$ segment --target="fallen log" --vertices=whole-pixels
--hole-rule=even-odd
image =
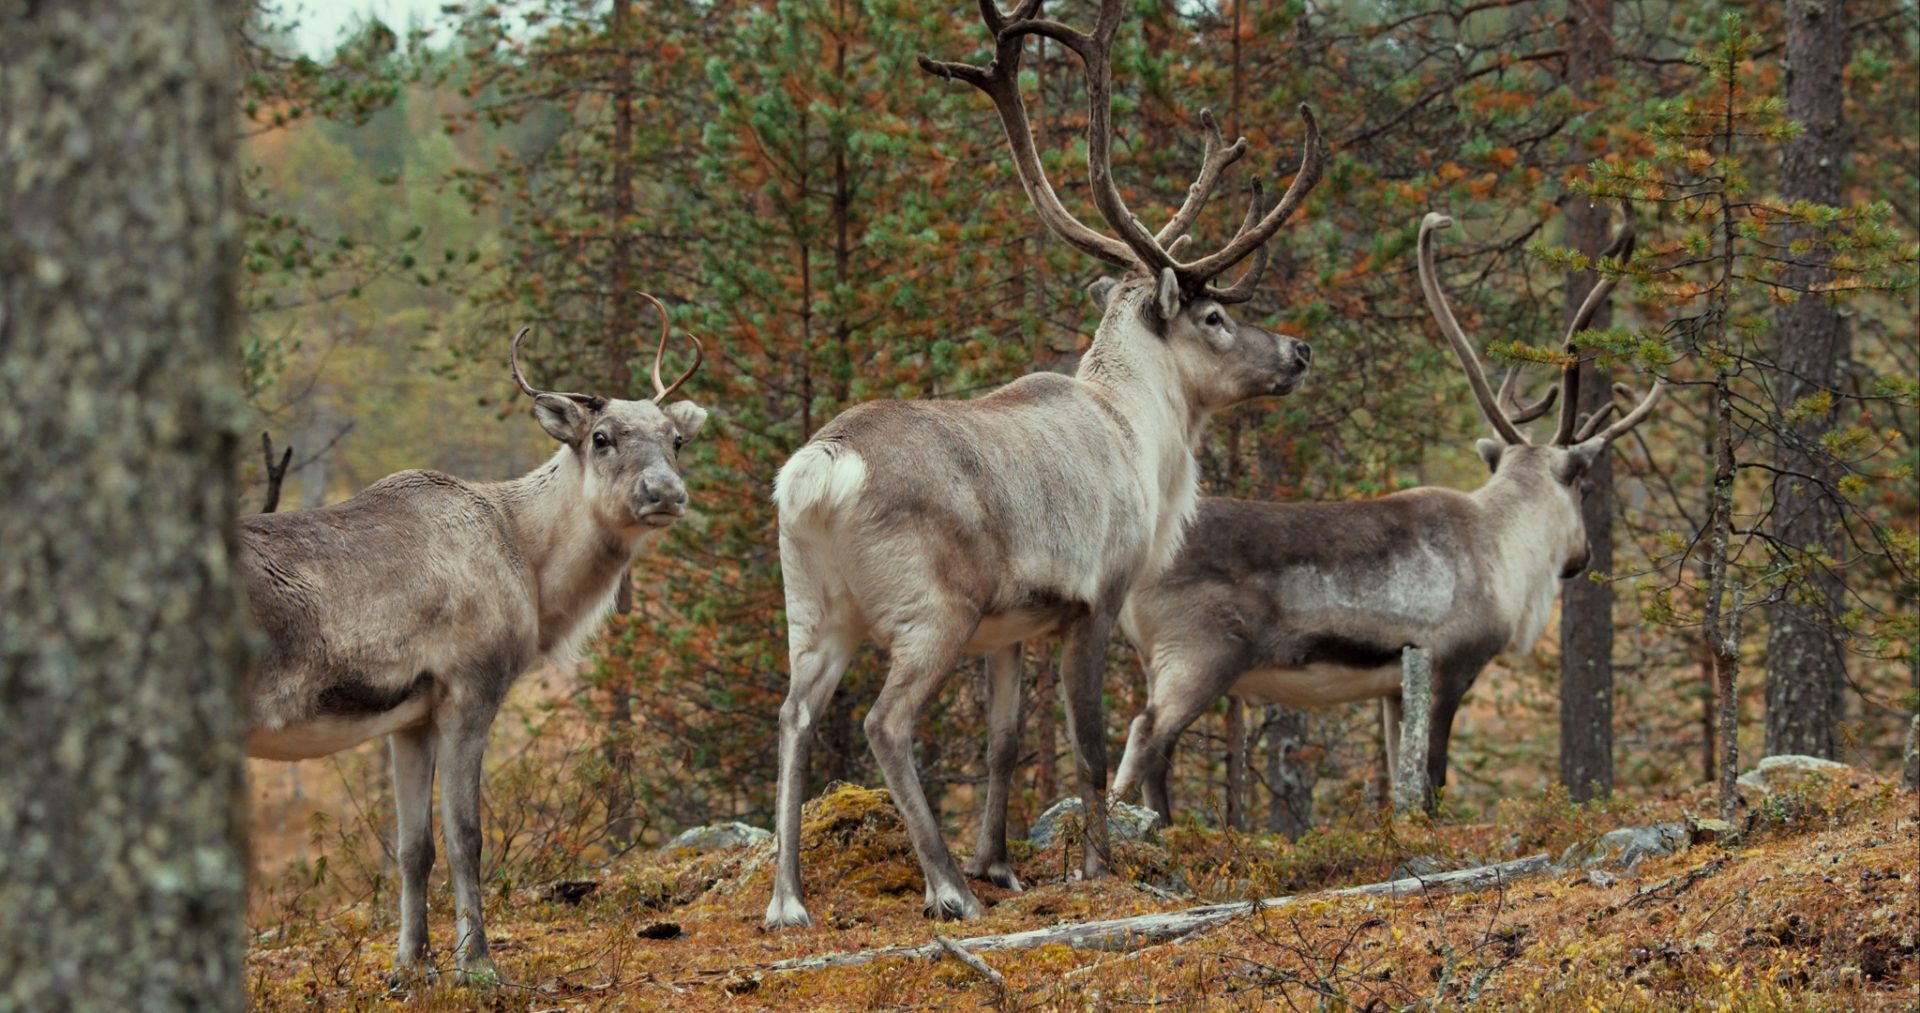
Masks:
[[[952,941],[969,952],[1024,949],[1047,945],[1063,945],[1083,949],[1123,951],[1180,939],[1236,917],[1306,901],[1359,896],[1397,897],[1418,894],[1464,892],[1494,887],[1514,880],[1557,871],[1547,854],[1539,854],[1515,860],[1478,867],[1346,888],[1258,900],[1207,905],[1181,910],[962,939]],[[856,965],[882,959],[934,958],[949,951],[938,942],[914,946],[897,946],[792,959],[763,966],[768,971],[797,971]]]

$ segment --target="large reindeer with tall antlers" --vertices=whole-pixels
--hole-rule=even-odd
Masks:
[[[988,67],[920,59],[926,72],[983,89],[997,108],[1023,187],[1047,227],[1075,248],[1126,273],[1089,287],[1103,318],[1075,376],[1035,373],[971,401],[872,401],[841,414],[786,463],[776,482],[792,683],[780,716],[776,879],[765,921],[772,928],[810,925],[800,889],[800,819],[809,742],[858,644],[870,639],[890,652],[890,669],[864,726],[909,834],[925,879],[925,912],[935,918],[972,918],[984,911],[947,849],[910,755],[916,719],[964,655],[985,654],[989,663],[989,759],[995,786],[969,873],[1018,890],[1004,847],[1006,789],[1018,746],[1020,642],[1051,633],[1065,638],[1062,680],[1082,799],[1099,814],[1106,780],[1101,694],[1102,657],[1121,603],[1131,585],[1164,567],[1176,551],[1196,498],[1196,470],[1190,449],[1210,413],[1239,401],[1293,390],[1308,362],[1305,343],[1231,318],[1227,307],[1251,297],[1265,261],[1264,248],[1319,178],[1324,155],[1309,113],[1301,167],[1278,205],[1266,212],[1255,183],[1249,212],[1235,237],[1216,253],[1186,261],[1173,255],[1227,166],[1246,152],[1244,139],[1227,146],[1206,113],[1204,165],[1179,210],[1159,233],[1148,233],[1123,202],[1110,170],[1110,48],[1124,8],[1121,0],[1104,1],[1092,34],[1040,18],[1040,0],[1026,0],[1010,16],[982,0],[981,13],[995,40]],[[1113,237],[1086,226],[1063,207],[1040,165],[1017,84],[1024,39],[1031,34],[1053,39],[1077,53],[1085,67],[1090,105],[1087,132],[1093,200]],[[1104,820],[1091,819],[1082,873],[1106,872]],[[1251,268],[1233,284],[1215,286],[1214,278],[1251,256]]]
[[[435,767],[440,768],[442,821],[458,915],[457,960],[462,976],[494,974],[483,924],[479,876],[481,759],[495,714],[513,680],[538,661],[563,661],[596,626],[643,541],[684,515],[688,496],[679,474],[678,451],[704,424],[707,412],[691,401],[666,402],[701,363],[699,339],[693,364],[671,386],[662,382],[660,368],[668,337],[665,309],[655,300],[663,321],[653,369],[654,396],[637,401],[538,390],[525,381],[516,357],[527,328],[510,345],[511,372],[541,425],[561,446],[549,461],[518,480],[473,484],[433,471],[399,471],[337,505],[243,518],[240,525],[240,568],[255,620],[267,637],[251,684],[249,755],[276,760],[316,759],[386,734],[391,749],[401,890],[397,969],[418,969],[427,954],[425,891],[434,860],[430,808]]]
[[[1195,718],[1223,694],[1305,708],[1381,698],[1390,769],[1397,769],[1402,648],[1412,645],[1429,651],[1435,680],[1426,766],[1431,790],[1444,784],[1451,725],[1458,706],[1484,666],[1499,653],[1530,648],[1544,627],[1561,581],[1577,575],[1587,566],[1588,552],[1580,507],[1579,481],[1604,447],[1647,417],[1663,390],[1658,382],[1626,416],[1603,429],[1613,404],[1583,421],[1576,418],[1578,371],[1573,340],[1614,286],[1614,278],[1601,279],[1575,313],[1566,334],[1561,384],[1524,409],[1510,402],[1517,370],[1510,370],[1496,395],[1439,287],[1432,262],[1432,233],[1452,221],[1429,213],[1418,232],[1418,270],[1425,298],[1463,369],[1481,411],[1500,438],[1477,443],[1491,477],[1471,494],[1430,486],[1356,502],[1288,504],[1203,499],[1181,555],[1160,577],[1135,589],[1121,615],[1121,628],[1141,654],[1150,682],[1147,706],[1134,721],[1113,785],[1116,799],[1140,783],[1148,804],[1170,821],[1167,775],[1176,739]],[[1558,395],[1561,407],[1554,436],[1546,445],[1532,445],[1517,427],[1543,415]],[[1604,256],[1623,256],[1632,246],[1629,222]]]

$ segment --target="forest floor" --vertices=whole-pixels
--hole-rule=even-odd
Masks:
[[[499,891],[488,902],[489,932],[503,981],[487,989],[454,984],[451,975],[389,987],[393,899],[381,891],[328,916],[281,922],[257,940],[249,959],[252,1001],[260,1009],[1055,1009],[1398,1009],[1412,1007],[1669,1010],[1920,1009],[1920,800],[1883,779],[1852,771],[1838,780],[1769,796],[1747,810],[1742,831],[1611,872],[1553,871],[1473,892],[1420,891],[1405,896],[1305,896],[1290,905],[1235,914],[1189,936],[1136,949],[1048,946],[977,952],[999,982],[955,957],[886,957],[848,966],[798,970],[774,966],[798,958],[980,936],[1382,881],[1402,875],[1561,851],[1611,828],[1669,823],[1712,810],[1706,795],[1578,808],[1552,798],[1506,807],[1492,824],[1464,825],[1385,819],[1310,834],[1297,843],[1181,825],[1150,842],[1120,845],[1115,878],[1075,883],[1076,842],[1015,851],[1025,893],[974,884],[989,912],[977,922],[934,924],[921,918],[921,880],[903,829],[885,793],[840,785],[808,805],[801,858],[815,928],[770,934],[759,927],[772,882],[768,844],[701,853],[636,852],[575,881]],[[449,965],[450,899],[438,883],[431,906],[436,959]]]

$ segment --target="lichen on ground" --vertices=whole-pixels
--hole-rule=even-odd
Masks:
[[[780,960],[1052,926],[1162,911],[1225,898],[1375,881],[1420,856],[1450,863],[1549,851],[1614,827],[1668,822],[1712,807],[1704,794],[1582,808],[1551,797],[1517,805],[1481,826],[1384,818],[1328,828],[1298,843],[1186,825],[1163,833],[1154,862],[1118,864],[1126,874],[1088,884],[1070,879],[1079,844],[1064,840],[1045,850],[1015,849],[1024,894],[973,884],[989,913],[976,923],[931,923],[922,918],[919,871],[898,816],[884,791],[836,785],[804,810],[802,870],[815,928],[771,934],[758,925],[772,881],[769,845],[696,856],[636,852],[597,874],[603,885],[575,906],[531,886],[491,897],[488,908],[505,985],[485,995],[443,981],[389,994],[383,975],[392,933],[387,898],[378,898],[252,951],[253,1003],[260,1008],[682,1009],[903,1007],[1102,1008],[1454,1008],[1682,1010],[1912,1009],[1920,986],[1920,827],[1914,796],[1863,773],[1781,794],[1752,809],[1742,840],[1703,843],[1615,875],[1561,872],[1474,894],[1321,898],[1231,920],[1188,940],[1120,953],[1057,946],[977,954],[1007,979],[1007,995],[956,960],[882,959],[864,965],[807,971],[774,970]],[[444,897],[434,895],[434,942],[444,948],[449,935]],[[1197,896],[1171,897],[1165,884],[1183,878]]]

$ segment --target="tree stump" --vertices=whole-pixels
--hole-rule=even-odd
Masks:
[[[1425,649],[1409,646],[1402,649],[1403,680],[1401,689],[1402,713],[1396,770],[1392,771],[1391,800],[1395,811],[1401,813],[1424,811],[1431,795],[1427,774],[1433,687],[1431,659]]]

